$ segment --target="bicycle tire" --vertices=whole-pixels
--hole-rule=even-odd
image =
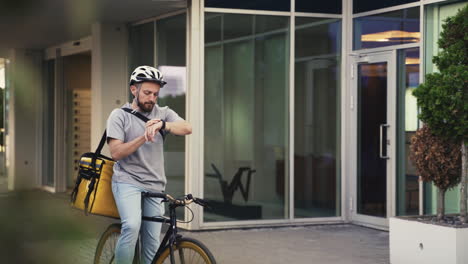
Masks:
[[[114,263],[115,248],[117,240],[120,235],[121,231],[121,224],[115,223],[109,226],[106,231],[102,234],[97,246],[94,259],[94,264],[109,264]],[[138,258],[139,246],[137,242],[133,264],[138,264]]]
[[[176,263],[199,264],[216,264],[215,258],[205,245],[199,241],[195,239],[189,238],[183,238],[179,239],[173,247],[174,251],[174,255]],[[170,250],[169,246],[166,246],[159,258],[152,264],[171,264],[170,255]]]
[[[109,264],[114,263],[115,246],[120,235],[121,231],[121,224],[111,224],[101,236],[96,249],[94,260],[94,264]]]

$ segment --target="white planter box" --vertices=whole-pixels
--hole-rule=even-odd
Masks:
[[[397,264],[421,263],[428,264],[468,264],[468,228],[456,228],[424,223],[416,221],[408,220],[397,218],[390,218],[390,264]]]

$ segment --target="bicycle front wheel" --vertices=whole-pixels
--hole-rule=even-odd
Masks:
[[[121,232],[121,224],[111,224],[107,229],[102,235],[99,241],[97,246],[94,260],[94,264],[109,264],[114,263],[115,249],[116,244]]]
[[[165,248],[161,255],[153,264],[179,264],[177,263],[186,264],[217,264],[213,256],[206,246],[200,242],[194,239],[188,238],[182,238],[177,241],[176,245],[173,246],[175,263],[171,263],[170,248],[168,247]]]
[[[102,235],[99,241],[97,246],[94,260],[94,264],[111,264],[115,263],[115,250],[117,242],[121,233],[121,224],[114,223],[110,225],[107,229]],[[135,256],[132,264],[139,264],[139,241],[137,241],[135,252]]]

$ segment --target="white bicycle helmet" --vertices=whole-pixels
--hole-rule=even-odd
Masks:
[[[130,85],[132,85],[136,83],[147,82],[153,82],[159,84],[162,88],[167,82],[163,81],[163,76],[161,72],[155,68],[150,66],[138,66],[132,73],[130,77]]]

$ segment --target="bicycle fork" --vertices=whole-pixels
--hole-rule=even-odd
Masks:
[[[171,204],[170,207],[170,225],[169,229],[166,233],[154,258],[152,262],[155,263],[155,262],[163,252],[166,247],[163,245],[167,245],[169,246],[170,254],[170,259],[172,264],[175,264],[174,250],[173,246],[177,243],[178,238],[182,236],[177,234],[178,230],[177,229],[177,221],[175,212],[175,208]],[[185,263],[183,259],[183,256],[181,256],[182,263]]]

